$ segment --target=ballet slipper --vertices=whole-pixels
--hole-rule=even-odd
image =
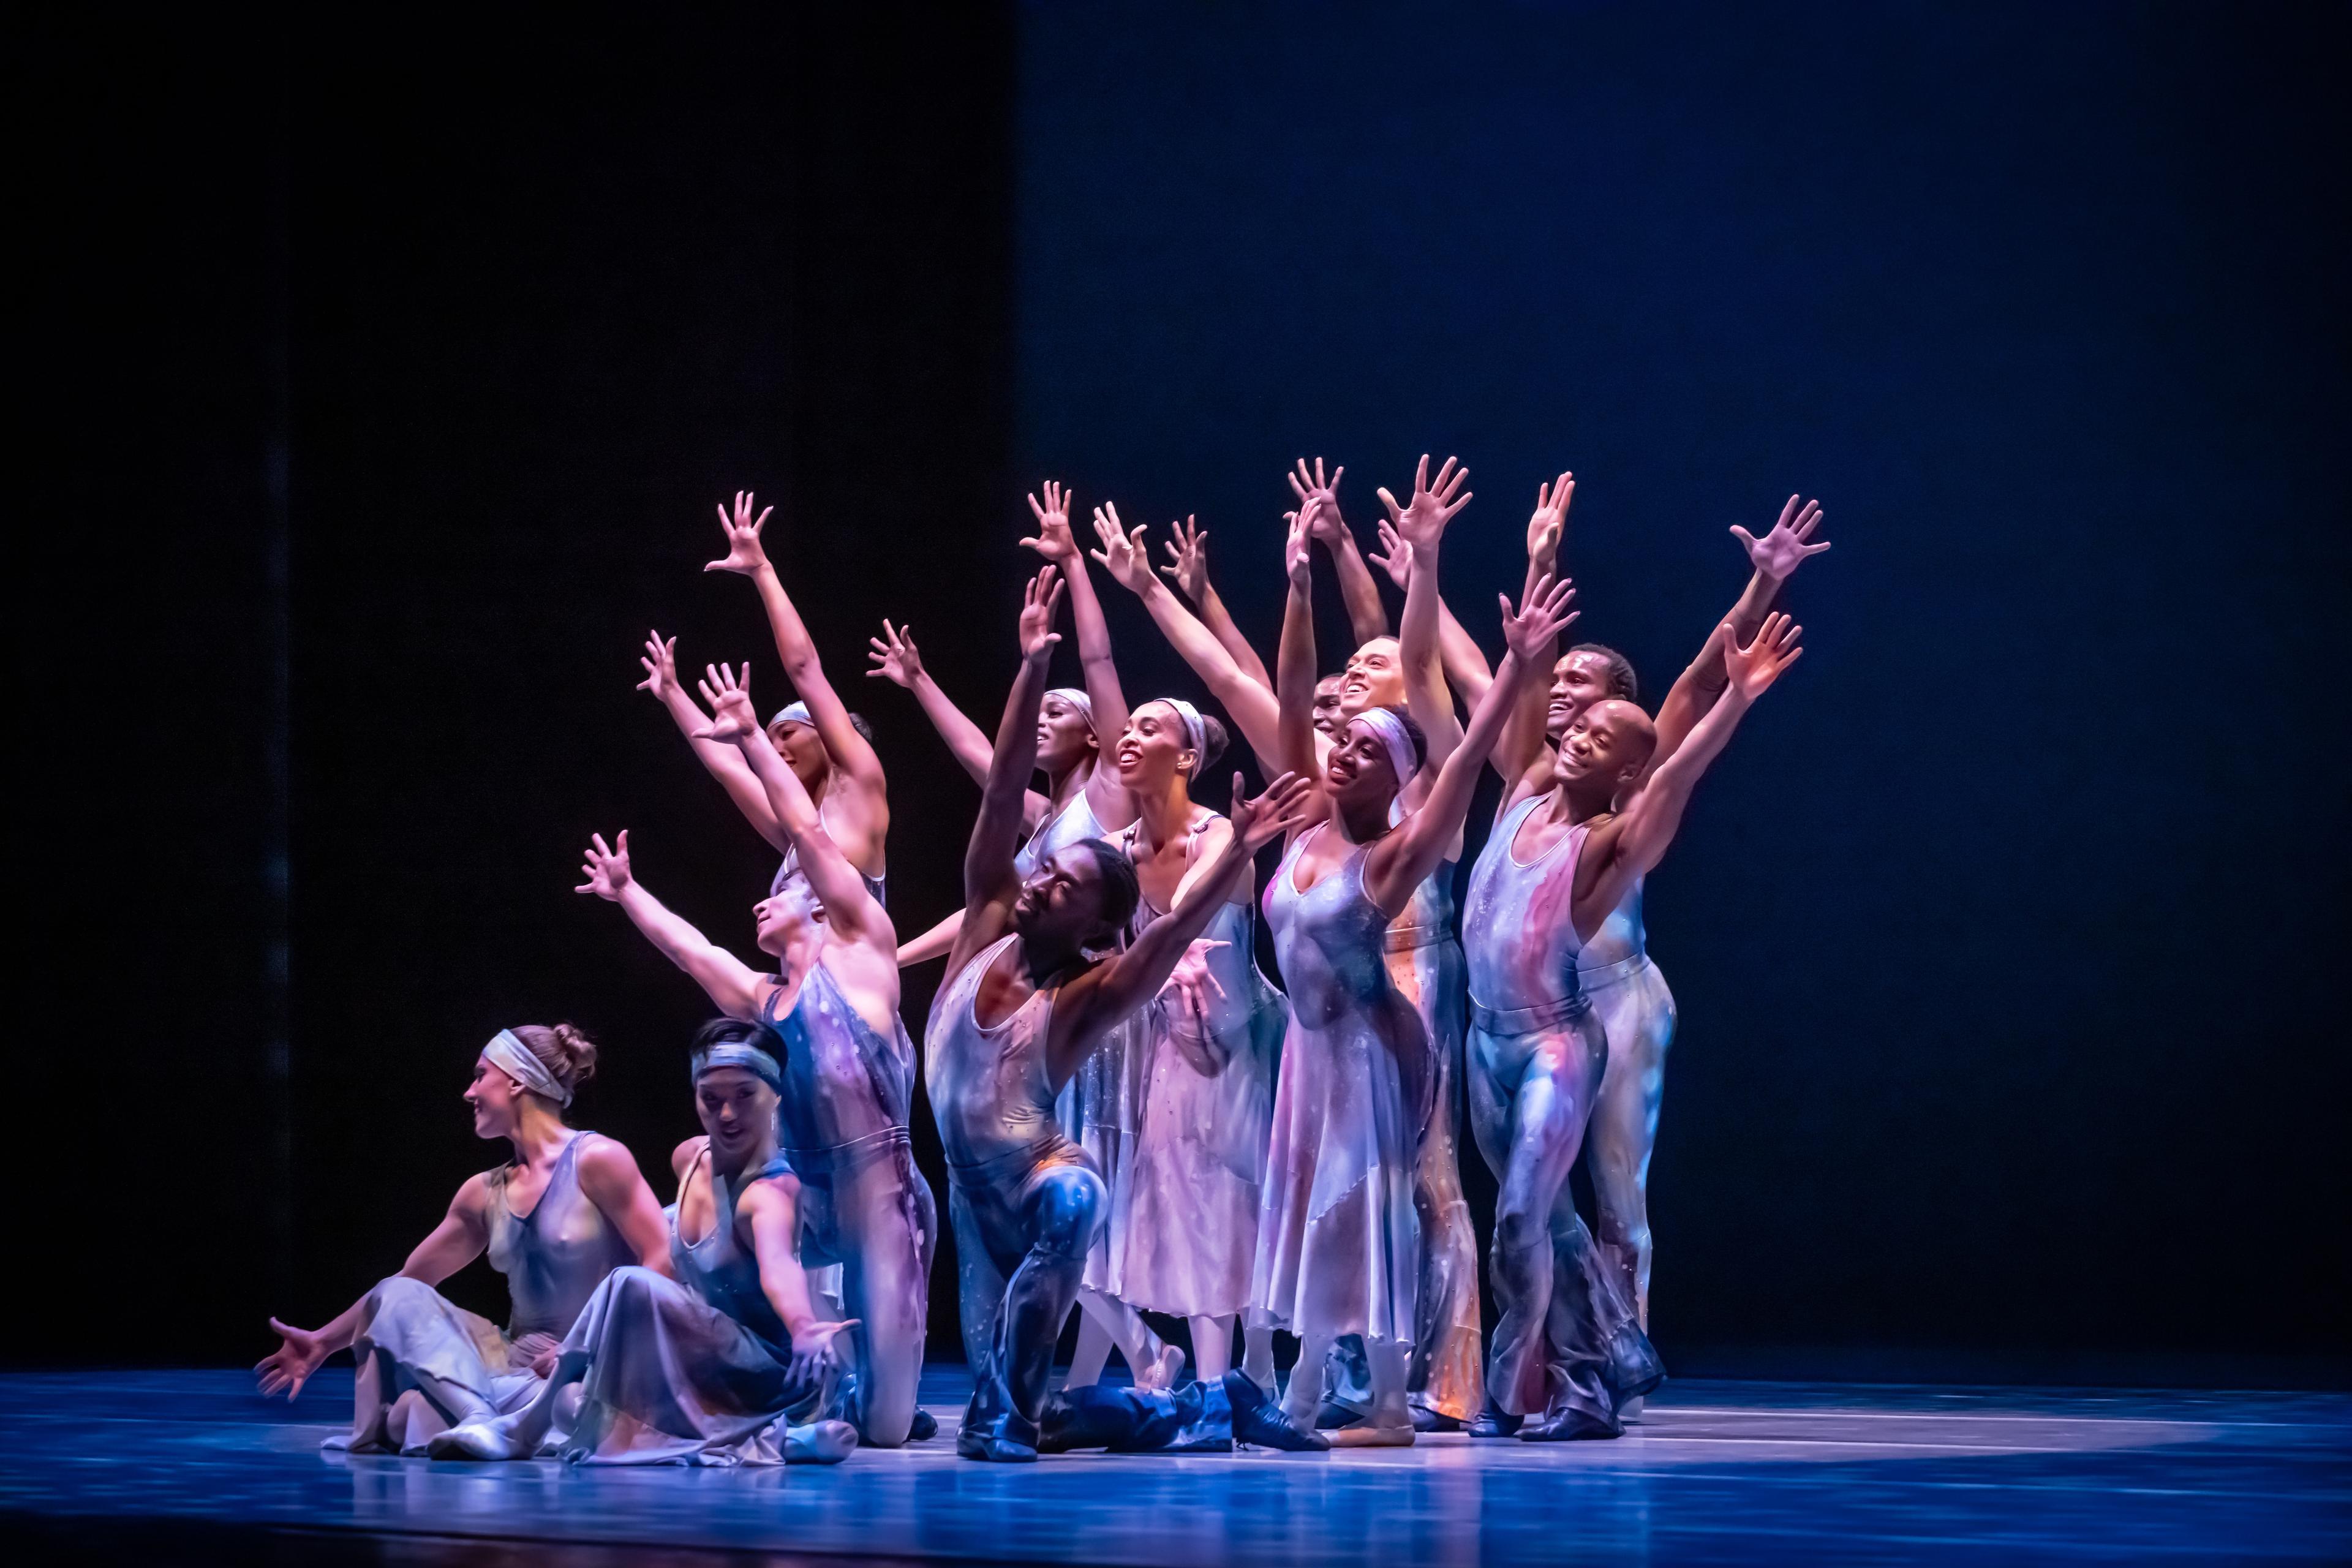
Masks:
[[[1465,1430],[1465,1423],[1458,1418],[1417,1405],[1411,1406],[1410,1415],[1413,1427],[1417,1432],[1426,1435],[1457,1433]]]
[[[426,1444],[426,1453],[433,1459],[501,1461],[521,1458],[512,1439],[498,1421],[469,1421],[435,1435]]]
[[[837,1464],[856,1450],[858,1441],[856,1426],[844,1420],[824,1420],[806,1426],[788,1426],[783,1448],[787,1464]]]
[[[1525,1417],[1502,1411],[1490,1402],[1467,1426],[1466,1432],[1473,1439],[1494,1439],[1513,1437],[1517,1436],[1524,1423]]]
[[[1336,1429],[1326,1435],[1334,1447],[1404,1447],[1413,1446],[1417,1435],[1411,1422],[1391,1425],[1376,1425],[1367,1419],[1354,1425]]]
[[[939,1430],[939,1424],[935,1416],[926,1410],[918,1408],[910,1421],[907,1441],[922,1441],[935,1436]]]
[[[1622,1436],[1622,1429],[1616,1421],[1570,1407],[1540,1422],[1523,1425],[1517,1435],[1522,1442],[1546,1442],[1612,1439]]]

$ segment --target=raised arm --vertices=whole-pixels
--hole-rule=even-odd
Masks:
[[[782,852],[790,842],[768,804],[765,791],[750,771],[736,748],[706,739],[709,721],[678,680],[675,662],[675,637],[665,639],[656,631],[649,633],[640,662],[646,674],[636,689],[648,691],[668,712],[704,766],[721,784],[734,804],[772,847]]]
[[[1410,504],[1400,509],[1386,488],[1377,493],[1391,513],[1391,527],[1411,552],[1412,563],[1401,625],[1401,654],[1409,712],[1426,738],[1428,751],[1423,768],[1443,765],[1463,740],[1463,730],[1445,683],[1439,647],[1441,544],[1446,525],[1473,498],[1461,489],[1468,475],[1449,457],[1432,485],[1425,454],[1417,468],[1414,490]]]
[[[1085,687],[1093,709],[1095,730],[1108,744],[1126,728],[1129,710],[1115,666],[1108,631],[1085,559],[1076,543],[1068,519],[1069,491],[1050,479],[1044,484],[1044,502],[1034,492],[1027,499],[1038,523],[1039,534],[1019,542],[1061,570],[1068,594]],[[1118,521],[1115,505],[1105,508],[1115,527]]]
[[[694,978],[718,1007],[728,1016],[749,1020],[757,1018],[757,1005],[766,978],[711,942],[694,926],[671,911],[633,879],[626,830],[622,831],[614,847],[608,847],[601,834],[593,836],[583,867],[583,881],[574,891],[594,895],[619,904],[643,934],[675,964]]]
[[[1273,691],[1248,678],[1213,636],[1153,574],[1142,541],[1146,524],[1125,533],[1098,508],[1094,525],[1103,548],[1091,553],[1122,586],[1136,594],[1171,644],[1208,687],[1270,774],[1280,770],[1273,764],[1279,753],[1277,706]]]
[[[1545,667],[1536,660],[1576,614],[1568,608],[1574,593],[1572,584],[1543,577],[1531,584],[1521,609],[1515,612],[1507,596],[1499,595],[1507,648],[1489,701],[1475,712],[1462,743],[1445,762],[1419,807],[1372,846],[1366,858],[1364,879],[1367,894],[1378,908],[1391,915],[1402,910],[1418,884],[1433,872],[1463,826],[1484,762],[1521,687]]]
[[[734,745],[764,788],[770,805],[797,850],[798,864],[824,909],[827,922],[843,936],[891,952],[895,970],[896,935],[888,916],[822,824],[820,814],[790,766],[776,751],[760,723],[748,692],[750,667],[746,662],[740,678],[724,665],[709,666],[699,691],[713,716],[710,740]]]
[[[1157,994],[1188,949],[1227,900],[1234,881],[1245,871],[1257,849],[1300,825],[1310,793],[1307,781],[1288,773],[1276,778],[1255,801],[1245,797],[1243,777],[1236,773],[1232,783],[1231,837],[1205,873],[1192,880],[1168,913],[1151,921],[1123,952],[1062,987],[1051,1014],[1048,1067],[1055,1082],[1063,1081],[1113,1027]]]
[[[832,687],[803,621],[765,552],[761,532],[773,507],[752,513],[754,499],[749,492],[738,492],[732,516],[725,505],[718,507],[730,553],[706,565],[705,571],[726,571],[750,576],[758,588],[788,680],[803,702],[829,757],[847,776],[878,795],[887,789],[882,767],[871,746],[850,721],[849,711]]]
[[[949,698],[927,671],[909,626],[895,626],[885,618],[882,637],[869,638],[869,679],[884,679],[909,691],[958,763],[976,783],[984,781],[992,748],[987,733]]]
[[[1313,537],[1329,551],[1356,646],[1388,635],[1387,615],[1376,585],[1350,529],[1344,521],[1336,493],[1345,469],[1343,465],[1332,470],[1326,483],[1323,459],[1318,457],[1311,471],[1303,457],[1287,477],[1298,502],[1300,516],[1313,516]]]
[[[1024,789],[1036,763],[1038,720],[1052,648],[1060,639],[1050,628],[1062,595],[1057,571],[1048,564],[1027,584],[1018,629],[1022,663],[999,730],[980,810],[965,857],[966,915],[950,951],[949,974],[957,974],[972,955],[1001,936],[1021,883],[1013,862],[1019,845]]]
[[[1465,707],[1474,712],[1493,683],[1493,671],[1483,650],[1467,633],[1440,595],[1437,603],[1439,656],[1444,678],[1461,692]],[[1410,595],[1413,561],[1412,549],[1385,518],[1377,524],[1381,550],[1368,558],[1385,571],[1401,592]]]
[[[1276,665],[1279,726],[1276,755],[1286,772],[1316,781],[1313,787],[1321,789],[1314,745],[1313,708],[1317,658],[1311,596],[1310,518],[1294,513],[1286,543],[1285,565],[1288,586]]]
[[[1549,681],[1537,677],[1524,684],[1496,741],[1491,759],[1507,786],[1523,778],[1545,749]],[[1527,527],[1528,580],[1530,584],[1540,576],[1559,577],[1559,554],[1575,485],[1572,472],[1562,471],[1549,486],[1539,486],[1538,498]],[[1537,668],[1548,674],[1560,656],[1557,634],[1549,643],[1529,655]]]
[[[1160,569],[1192,601],[1200,617],[1244,677],[1271,693],[1274,681],[1257,653],[1241,633],[1209,577],[1206,530],[1200,528],[1191,514],[1181,522],[1171,524],[1172,538],[1166,546],[1171,563]]]
[[[1780,600],[1787,581],[1804,559],[1831,549],[1830,542],[1810,542],[1822,518],[1819,502],[1790,496],[1775,525],[1760,541],[1737,523],[1729,529],[1747,551],[1753,567],[1751,578],[1726,620],[1712,632],[1697,656],[1678,678],[1660,707],[1655,727],[1657,742],[1647,772],[1653,773],[1683,744],[1692,729],[1721,696],[1728,683],[1723,653],[1727,641],[1751,640],[1767,615]]]

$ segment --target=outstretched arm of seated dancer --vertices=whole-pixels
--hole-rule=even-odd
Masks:
[[[1484,652],[1463,627],[1441,595],[1437,602],[1439,655],[1444,678],[1462,693],[1464,705],[1474,712],[1492,684],[1495,676]],[[1377,523],[1380,551],[1368,558],[1385,571],[1401,592],[1410,595],[1413,561],[1412,551],[1385,518]]]
[[[1189,948],[1230,896],[1234,882],[1244,872],[1259,847],[1302,825],[1311,792],[1307,781],[1288,773],[1277,778],[1255,801],[1246,797],[1241,774],[1233,781],[1232,836],[1211,866],[1167,913],[1151,921],[1122,952],[1063,986],[1051,1011],[1047,1068],[1054,1083],[1064,1081],[1111,1030],[1158,994]]]
[[[771,846],[781,853],[790,842],[769,805],[765,793],[736,748],[708,740],[709,720],[678,679],[675,663],[675,637],[664,640],[657,632],[650,632],[640,662],[646,674],[636,689],[650,692],[663,706],[688,741],[698,759],[721,784],[739,809]]]
[[[1276,692],[1279,700],[1277,743],[1274,752],[1284,772],[1307,779],[1318,793],[1325,789],[1314,743],[1313,710],[1317,656],[1311,597],[1312,553],[1309,516],[1293,513],[1285,550],[1285,569],[1288,585],[1276,661]]]
[[[475,1175],[459,1189],[440,1224],[409,1254],[398,1275],[435,1286],[467,1265],[486,1248],[488,1237],[487,1212],[488,1187],[483,1175]],[[359,1333],[369,1299],[365,1294],[320,1330],[304,1330],[271,1318],[268,1325],[282,1340],[279,1347],[254,1368],[264,1397],[284,1392],[290,1402],[329,1357],[350,1347]]]
[[[1722,636],[1728,682],[1723,694],[1665,763],[1660,766],[1608,827],[1604,843],[1596,847],[1588,839],[1587,855],[1599,847],[1600,875],[1590,895],[1579,889],[1577,909],[1594,912],[1593,927],[1619,904],[1633,880],[1654,868],[1671,844],[1696,784],[1719,754],[1752,702],[1801,656],[1801,628],[1777,612],[1768,616],[1751,641],[1744,647],[1726,630]]]
[[[1515,612],[1507,596],[1499,595],[1507,648],[1490,700],[1475,713],[1463,742],[1439,771],[1422,805],[1372,846],[1366,858],[1363,877],[1367,896],[1384,912],[1393,915],[1403,910],[1416,887],[1434,870],[1463,827],[1484,763],[1521,686],[1534,679],[1541,652],[1576,616],[1568,606],[1573,595],[1572,584],[1542,577],[1530,586],[1522,607]]]
[[[1541,672],[1524,684],[1490,758],[1507,785],[1522,778],[1545,752],[1550,672],[1561,653],[1558,634],[1533,654]],[[1548,486],[1541,486],[1527,530],[1528,581],[1530,586],[1538,576],[1559,577],[1559,556],[1574,488],[1573,473],[1563,471]]]
[[[973,954],[995,942],[1004,932],[1022,881],[1013,864],[1020,837],[1023,794],[1036,762],[1038,721],[1052,649],[1060,638],[1051,628],[1063,593],[1057,571],[1048,564],[1027,584],[1018,628],[1022,662],[1005,709],[964,863],[965,916],[950,951],[949,975],[959,974]]]
[[[1171,563],[1160,570],[1193,603],[1201,618],[1243,674],[1254,683],[1271,692],[1274,683],[1262,660],[1240,631],[1211,581],[1208,568],[1207,531],[1199,527],[1194,517],[1189,514],[1181,523],[1171,523],[1172,539],[1166,545]]]
[[[593,895],[619,904],[643,934],[667,958],[699,984],[715,1005],[729,1016],[755,1021],[761,990],[769,979],[710,942],[697,928],[667,909],[634,879],[626,829],[610,847],[600,834],[593,835],[583,868],[583,881],[574,892]]]
[[[895,976],[896,935],[887,912],[823,826],[819,813],[802,784],[762,730],[748,692],[750,667],[746,662],[740,677],[721,664],[709,667],[699,690],[713,717],[709,739],[734,745],[764,788],[771,806],[793,842],[802,871],[824,909],[827,923],[842,937],[892,954]]]
[[[837,1337],[860,1321],[831,1321],[819,1319],[799,1255],[799,1182],[788,1175],[752,1183],[740,1200],[740,1214],[749,1224],[761,1291],[790,1335],[792,1356],[785,1385],[793,1390],[814,1388],[828,1367],[843,1363]]]
[[[988,734],[948,697],[926,669],[909,626],[894,626],[886,618],[881,637],[869,638],[869,659],[876,667],[866,672],[869,679],[884,679],[910,691],[957,762],[977,784],[985,780],[992,748]],[[1030,796],[1032,810],[1041,813],[1047,804],[1045,796],[1032,790]]]
[[[1379,591],[1351,531],[1344,521],[1336,494],[1345,466],[1335,468],[1326,483],[1323,458],[1317,458],[1311,472],[1305,458],[1297,459],[1296,468],[1286,476],[1299,503],[1301,515],[1308,515],[1308,502],[1313,501],[1313,535],[1331,554],[1337,579],[1357,647],[1388,634],[1388,621]]]
[[[1110,763],[1109,752],[1128,723],[1129,709],[1117,671],[1106,620],[1093,587],[1086,557],[1075,540],[1068,519],[1069,491],[1054,481],[1045,481],[1043,504],[1034,493],[1027,498],[1038,522],[1039,533],[1019,542],[1061,569],[1067,589],[1085,687],[1091,708],[1091,726],[1098,741],[1098,763],[1090,770],[1087,791],[1090,808],[1105,825],[1124,825],[1134,817],[1133,801]]]
[[[1401,657],[1409,713],[1423,732],[1427,746],[1423,773],[1442,766],[1462,742],[1465,734],[1445,683],[1438,642],[1441,544],[1446,525],[1473,498],[1460,489],[1468,475],[1449,457],[1433,486],[1424,454],[1417,468],[1414,491],[1408,506],[1400,509],[1385,487],[1377,492],[1391,514],[1391,527],[1411,551],[1413,562],[1400,630]],[[1409,789],[1415,781],[1402,781]]]
[[[1103,548],[1091,553],[1122,586],[1136,594],[1172,647],[1202,680],[1269,773],[1278,751],[1276,706],[1273,691],[1246,677],[1213,635],[1154,576],[1142,541],[1145,524],[1125,532],[1107,510],[1097,508],[1094,525]]]
[[[1804,559],[1831,549],[1830,542],[1810,542],[1822,515],[1818,502],[1790,496],[1774,527],[1760,541],[1737,523],[1730,530],[1747,551],[1753,567],[1750,580],[1723,626],[1718,626],[1663,700],[1656,720],[1657,744],[1646,773],[1654,773],[1684,742],[1693,727],[1724,693],[1727,679],[1723,654],[1726,639],[1751,639],[1767,614],[1780,601],[1787,581]]]

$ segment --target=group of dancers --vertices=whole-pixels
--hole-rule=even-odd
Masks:
[[[908,1140],[919,1056],[946,1159],[964,1345],[975,1385],[955,1443],[968,1458],[1018,1462],[1076,1447],[1174,1451],[1406,1444],[1434,1430],[1534,1441],[1615,1436],[1664,1373],[1645,1334],[1652,1247],[1644,1193],[1675,1008],[1643,941],[1643,879],[1669,847],[1693,788],[1752,704],[1801,653],[1780,595],[1817,540],[1820,507],[1792,496],[1765,536],[1732,529],[1754,565],[1745,590],[1652,715],[1624,656],[1596,643],[1559,647],[1577,613],[1559,563],[1573,476],[1538,487],[1519,598],[1498,595],[1504,655],[1493,665],[1439,595],[1444,535],[1470,500],[1465,468],[1422,459],[1406,501],[1382,488],[1378,552],[1361,552],[1320,458],[1288,474],[1286,609],[1271,675],[1210,584],[1205,530],[1175,523],[1162,568],[1107,503],[1082,549],[1061,486],[1030,496],[1039,567],[1024,593],[1013,687],[992,740],[931,680],[910,631],[886,619],[867,673],[907,689],[982,792],[957,912],[903,942],[887,905],[887,784],[868,728],[837,692],[761,540],[768,515],[748,493],[719,508],[728,571],[754,581],[795,700],[761,724],[745,666],[709,665],[689,691],[658,632],[641,656],[647,690],[782,863],[753,914],[760,967],[713,942],[637,881],[626,832],[592,838],[578,891],[612,901],[715,1005],[689,1056],[698,1135],[672,1152],[677,1199],[665,1210],[625,1147],[565,1121],[597,1047],[570,1025],[505,1028],[482,1049],[465,1095],[478,1136],[511,1143],[507,1163],[467,1182],[400,1269],[318,1331],[270,1321],[282,1343],[257,1368],[264,1393],[295,1394],[330,1354],[349,1348],[359,1367],[353,1426],[330,1447],[461,1458],[717,1464],[824,1462],[935,1435],[917,1403],[939,1206]],[[1224,713],[1174,697],[1129,705],[1088,560],[1141,603]],[[1500,1186],[1486,1270],[1498,1320],[1483,1347],[1477,1241],[1460,1183],[1464,1102],[1473,1139]],[[1318,552],[1336,572],[1357,645],[1338,674],[1319,676],[1310,590]],[[486,1251],[513,1307],[504,1329],[450,1303],[435,1287]],[[1453,890],[1475,784],[1491,765],[1506,786],[1456,923]],[[1229,721],[1269,782],[1254,795],[1235,772],[1223,815],[1194,798],[1230,743]],[[899,1014],[902,967],[946,960],[919,1054]],[[1067,604],[1084,683],[1047,686]],[[1192,1359],[1153,1332],[1145,1312],[1187,1321]],[[1078,1350],[1058,1388],[1053,1356],[1075,1310]],[[1597,1211],[1589,1228],[1569,1188],[1581,1157]],[[1391,637],[1373,564],[1404,595]],[[1262,907],[1282,986],[1255,958]],[[1260,896],[1255,857],[1279,840],[1281,859]],[[1276,1333],[1298,1348],[1277,1393]],[[1099,1382],[1115,1348],[1132,1384]]]

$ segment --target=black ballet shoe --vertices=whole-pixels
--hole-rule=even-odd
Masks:
[[[1630,1401],[1644,1397],[1664,1384],[1667,1375],[1662,1361],[1651,1341],[1637,1325],[1630,1321],[1620,1326],[1612,1337],[1601,1378],[1614,1405],[1621,1407]]]
[[[1490,1403],[1466,1426],[1467,1435],[1475,1439],[1495,1439],[1514,1437],[1519,1435],[1525,1420],[1523,1416],[1502,1412]]]
[[[1328,1450],[1330,1443],[1318,1433],[1302,1431],[1294,1425],[1263,1388],[1238,1368],[1227,1371],[1223,1381],[1224,1395],[1230,1407],[1232,1436],[1237,1443],[1290,1452],[1320,1452]]]
[[[1606,1417],[1586,1411],[1570,1408],[1547,1415],[1541,1422],[1523,1425],[1517,1434],[1519,1440],[1527,1442],[1547,1442],[1612,1439],[1622,1436],[1622,1426],[1612,1416]]]
[[[939,1430],[939,1423],[929,1412],[918,1408],[911,1420],[907,1441],[922,1441],[935,1436]]]
[[[1366,1413],[1349,1405],[1328,1399],[1319,1406],[1315,1424],[1318,1431],[1328,1431],[1351,1426],[1366,1418]]]
[[[1419,1405],[1412,1405],[1409,1410],[1415,1432],[1423,1434],[1457,1433],[1465,1430],[1465,1423],[1459,1419]]]
[[[1005,1411],[996,1415],[975,1421],[969,1415],[958,1434],[955,1451],[962,1458],[995,1463],[1034,1463],[1039,1457],[1040,1429],[1014,1411]]]

